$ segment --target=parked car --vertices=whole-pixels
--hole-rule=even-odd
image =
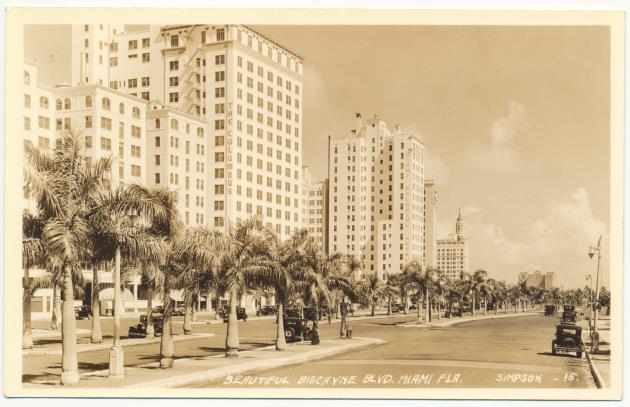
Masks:
[[[87,305],[82,305],[84,306],[79,306],[75,307],[75,319],[91,319],[92,315],[91,306]]]
[[[545,309],[544,314],[546,316],[554,316],[555,314],[556,308],[555,310],[555,305],[545,305]]]
[[[267,305],[260,308],[256,311],[256,315],[259,316],[276,315],[277,311],[276,307],[271,305]]]
[[[172,316],[185,316],[185,308],[183,307],[174,307],[172,311]]]
[[[567,325],[561,324],[556,327],[555,339],[552,342],[552,354],[556,354],[558,352],[566,352],[564,353],[576,352],[576,357],[581,358],[584,350],[584,345],[581,336],[582,327],[578,325]]]
[[[130,326],[128,332],[128,337],[133,338],[142,338],[146,337],[147,319],[147,315],[140,315],[140,323],[136,325]],[[154,330],[154,336],[161,336],[163,332],[163,314],[152,312],[152,323]]]
[[[296,342],[304,340],[308,341],[311,340],[312,336],[313,321],[307,319],[292,317],[285,317],[283,322],[284,326],[285,334],[285,340],[288,342]]]
[[[397,313],[403,311],[404,308],[402,304],[394,304],[391,308],[393,313]]]
[[[244,307],[236,307],[237,320],[242,319],[245,323],[248,317],[248,316]],[[226,323],[228,322],[229,311],[229,307],[224,307],[220,313],[220,315],[223,319],[223,322]]]

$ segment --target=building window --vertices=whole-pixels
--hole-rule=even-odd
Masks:
[[[88,94],[85,98],[85,104],[86,108],[91,108],[92,106],[92,97],[89,95]],[[60,102],[59,100],[58,102]]]
[[[177,35],[172,35],[170,38],[170,43],[171,47],[178,47],[179,45],[179,36]]]
[[[150,53],[143,53],[142,56],[142,63],[146,63],[150,62]]]
[[[24,107],[26,108],[30,108],[31,106],[31,96],[26,94],[24,96]]]
[[[101,118],[101,127],[102,129],[111,130],[112,121],[110,118],[102,117]]]
[[[144,48],[146,48],[150,47],[150,38],[143,38],[142,41],[142,47]]]
[[[224,146],[224,136],[216,136],[215,139],[215,146]]]
[[[179,67],[178,61],[170,61],[169,63],[169,67],[170,71],[173,71],[178,70],[178,65]]]
[[[56,110],[58,111],[62,110],[63,105],[61,99],[57,99],[56,102]]]
[[[109,98],[105,97],[103,97],[102,100],[102,108],[109,111],[110,109],[111,111],[111,102]]]
[[[223,120],[215,120],[215,130],[221,130],[225,128],[225,121]]]
[[[156,184],[160,184],[160,173],[155,173],[155,182]]]
[[[138,45],[138,44],[137,40],[129,40],[128,43],[128,48],[129,50],[133,50],[137,49]]]
[[[101,149],[111,151],[111,139],[103,137],[100,138]]]
[[[41,96],[39,100],[40,106],[40,108],[47,109],[49,108],[49,101],[47,97]],[[30,106],[30,95],[29,97],[29,108]]]
[[[147,100],[151,99],[150,98],[150,96],[149,92],[142,92],[141,94],[141,98]]]
[[[216,34],[217,41],[224,41],[225,39],[225,30],[223,29],[217,29]]]
[[[131,136],[133,137],[140,138],[141,136],[141,128],[138,126],[131,125]]]
[[[117,52],[118,50],[118,43],[116,42],[112,42],[109,47],[111,52]]]
[[[110,88],[115,90],[118,89],[118,82],[116,81],[110,81],[109,86]]]
[[[136,88],[137,86],[137,79],[135,78],[133,79],[129,79],[128,82],[128,88]]]
[[[169,77],[169,86],[174,87],[178,86],[179,82],[179,78],[177,77]]]
[[[118,66],[118,58],[116,57],[110,57],[109,65],[110,67],[114,67]]]
[[[150,77],[142,77],[141,82],[141,83],[143,87],[150,86]]]
[[[215,72],[215,82],[225,81],[225,72],[223,71],[219,71]]]
[[[141,175],[141,167],[137,165],[131,165],[131,175],[135,177],[140,177]]]
[[[219,87],[221,88],[215,88],[215,97],[224,97],[225,95],[225,88],[223,87]]]
[[[177,120],[175,119],[171,119],[170,126],[171,129],[178,130],[179,126],[179,124]]]
[[[67,110],[71,109],[71,100],[69,98],[65,98],[64,103],[64,109]]]
[[[92,128],[92,116],[85,116],[85,128]]]
[[[30,118],[26,117],[24,117],[24,130],[31,130],[31,122]]]
[[[215,55],[215,65],[221,65],[225,64],[225,55]]]
[[[178,101],[178,92],[172,92],[170,93],[169,94],[169,102],[172,103],[177,103]]]
[[[155,137],[155,147],[160,147],[160,137]]]
[[[137,158],[141,157],[141,149],[140,147],[135,145],[131,145],[131,156],[133,157],[137,157]]]
[[[132,110],[132,114],[133,118],[140,119],[140,109],[137,107],[133,107]]]

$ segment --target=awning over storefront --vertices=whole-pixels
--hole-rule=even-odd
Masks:
[[[110,288],[106,288],[101,290],[99,293],[99,300],[114,300],[114,289],[115,288],[111,287]],[[128,289],[125,288],[122,292],[122,301],[133,301],[134,299],[132,292]]]

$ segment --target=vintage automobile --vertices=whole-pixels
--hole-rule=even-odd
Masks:
[[[276,307],[271,305],[265,305],[267,306],[263,306],[256,311],[256,315],[258,316],[262,316],[275,315],[277,311]]]
[[[554,316],[555,314],[556,308],[555,310],[555,305],[545,305],[544,315],[547,316]]]
[[[575,309],[575,306],[569,305],[564,305],[561,320],[561,324],[575,324],[577,320],[577,313]]]
[[[91,307],[88,305],[82,305],[84,306],[79,306],[75,307],[75,319],[90,319],[92,318],[92,314]]]
[[[286,316],[283,318],[283,322],[285,334],[285,340],[288,342],[296,342],[304,340],[308,341],[312,339],[313,330],[314,324],[317,324],[316,320],[305,318]]]
[[[147,315],[140,315],[140,323],[136,325],[130,326],[128,332],[128,337],[133,338],[142,338],[146,337],[147,319]],[[161,336],[163,332],[163,315],[159,313],[152,312],[152,322],[155,336]]]
[[[236,307],[237,320],[242,319],[245,323],[248,317],[248,316],[244,307]],[[224,323],[228,322],[229,311],[229,307],[225,307],[220,311],[220,315],[222,318]]]
[[[172,310],[172,316],[185,316],[185,308],[183,307],[174,307]]]
[[[564,353],[576,352],[577,358],[581,358],[584,350],[584,345],[581,336],[582,327],[575,325],[561,325],[556,326],[555,338],[552,342],[552,354],[556,354],[558,352],[566,352]]]

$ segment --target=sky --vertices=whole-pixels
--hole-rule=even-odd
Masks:
[[[461,209],[464,219],[464,232],[468,240],[471,272],[481,267],[495,278],[515,282],[519,272],[553,271],[564,288],[584,287],[587,274],[596,274],[596,263],[587,256],[588,248],[603,233],[604,255],[607,249],[610,211],[610,94],[609,35],[607,27],[421,26],[253,26],[257,30],[304,57],[303,145],[304,163],[310,167],[315,181],[325,178],[327,171],[326,155],[328,135],[347,136],[356,125],[355,112],[371,118],[375,113],[392,127],[398,122],[404,131],[420,136],[426,146],[425,176],[436,181],[438,192],[438,235],[453,233],[457,213]],[[25,30],[25,56],[40,63],[40,84],[49,85],[70,81],[70,26],[28,26]],[[603,256],[604,286],[608,281],[608,256]]]

